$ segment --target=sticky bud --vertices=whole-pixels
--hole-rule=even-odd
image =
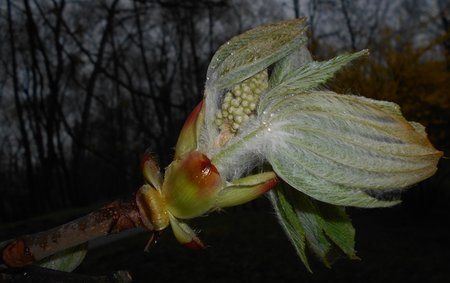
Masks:
[[[163,185],[162,192],[166,201],[167,207],[171,214],[180,219],[189,219],[203,214],[213,208],[216,197],[223,185],[220,175],[216,168],[207,156],[197,151],[193,151],[172,162],[166,170],[165,179]]]

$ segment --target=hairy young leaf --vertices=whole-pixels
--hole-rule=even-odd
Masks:
[[[331,267],[327,257],[330,252],[332,247],[323,230],[323,220],[318,209],[312,199],[305,195],[291,190],[292,195],[289,199],[295,209],[297,216],[305,231],[308,247],[326,266]],[[290,193],[285,191],[286,194]]]
[[[288,199],[285,195],[283,190],[282,183],[274,189],[268,194],[277,215],[280,223],[287,236],[295,248],[297,253],[304,264],[308,271],[312,272],[306,253],[306,242],[305,231],[303,227],[296,214],[295,209],[291,204]]]
[[[286,234],[293,244],[306,268],[311,272],[307,257],[307,250],[313,254],[327,266],[330,267],[334,260],[344,254],[351,259],[358,259],[355,253],[354,247],[355,243],[355,232],[350,219],[346,214],[344,208],[320,202],[313,199],[302,193],[297,191],[286,184],[280,184],[277,188],[270,193],[270,199],[274,207],[281,225],[284,229]]]
[[[259,104],[259,109],[263,109],[267,108],[269,104],[273,105],[292,95],[313,89],[324,83],[335,75],[336,72],[352,61],[360,57],[368,54],[368,50],[363,50],[358,52],[338,56],[330,60],[322,62],[310,62],[296,69],[285,74],[279,78],[280,82],[272,87],[268,92],[262,95]]]
[[[221,89],[229,87],[259,72],[289,54],[293,49],[298,47],[306,42],[306,38],[303,34],[305,30],[305,19],[302,18],[265,25],[252,29],[233,38],[219,48],[212,59],[208,69],[208,76],[209,80],[206,84],[214,84],[215,88]]]
[[[301,46],[299,49],[294,51],[290,54],[279,61],[275,63],[270,77],[269,84],[270,88],[274,87],[281,83],[291,72],[312,61],[312,57],[306,46]]]
[[[437,162],[442,153],[434,149],[428,140],[422,128],[405,120],[392,103],[374,101],[366,98],[348,95],[340,95],[330,92],[311,92],[292,96],[265,110],[261,117],[267,128],[264,138],[267,145],[265,153],[275,172],[285,181],[295,188],[317,199],[337,205],[368,207],[393,205],[395,202],[380,201],[364,193],[365,190],[389,190],[405,188],[434,174]]]
[[[334,243],[338,247],[351,259],[360,259],[356,256],[355,247],[355,230],[353,226],[350,218],[347,214],[344,207],[338,206],[333,205],[321,202],[315,201],[320,212],[324,220],[323,223],[323,228],[325,233]],[[309,200],[314,201],[313,198]]]

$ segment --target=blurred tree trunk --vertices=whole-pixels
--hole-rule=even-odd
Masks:
[[[101,36],[99,46],[95,53],[96,60],[93,63],[93,69],[89,75],[89,78],[85,90],[85,95],[80,117],[76,127],[73,132],[77,141],[78,145],[74,147],[73,154],[73,159],[74,189],[71,193],[71,198],[76,205],[84,204],[85,201],[79,192],[81,189],[83,183],[79,181],[85,177],[82,173],[83,162],[85,158],[85,152],[86,148],[89,148],[89,142],[87,138],[89,131],[89,126],[92,104],[94,97],[96,84],[102,69],[103,61],[108,38],[113,29],[114,19],[116,12],[116,8],[119,0],[114,0],[109,7],[105,7],[106,11],[107,11],[106,24]],[[88,54],[93,57],[93,54]]]
[[[450,33],[450,3],[447,1],[442,0],[438,0],[439,14],[440,22],[444,33]],[[449,70],[450,72],[450,38],[446,39],[442,44],[444,48],[447,62],[447,70]]]
[[[31,92],[32,100],[28,99],[27,108],[33,118],[29,120],[38,152],[39,159],[39,193],[34,200],[38,200],[45,205],[42,209],[47,210],[51,208],[51,203],[57,203],[61,206],[69,203],[67,187],[71,182],[64,156],[64,149],[61,143],[60,118],[60,109],[61,83],[64,70],[63,47],[61,43],[62,16],[65,6],[65,1],[53,2],[54,14],[56,18],[53,24],[47,17],[46,13],[39,4],[35,4],[45,25],[51,32],[51,40],[44,42],[40,34],[44,27],[38,28],[34,18],[34,10],[28,0],[24,0],[24,4],[27,24],[28,41],[30,45],[29,50],[32,60],[32,69],[33,85],[32,89],[24,89],[27,93]],[[39,58],[43,58],[42,63],[39,63]],[[39,81],[35,79],[39,76]]]
[[[300,11],[299,0],[293,0],[294,13],[295,17],[295,18],[299,18],[300,16]]]
[[[340,0],[340,4],[342,13],[344,17],[345,23],[345,25],[347,29],[348,35],[350,39],[350,44],[351,50],[355,51],[356,49],[356,41],[355,36],[356,38],[355,32],[348,9],[348,6],[349,4],[347,0]]]
[[[13,23],[11,7],[12,5],[10,0],[7,0],[7,15],[9,38],[10,38],[9,42],[11,55],[12,67],[12,71],[13,89],[15,106],[21,137],[20,142],[24,149],[23,160],[24,158],[27,180],[27,185],[31,192],[31,195],[34,196],[31,200],[36,199],[37,193],[36,188],[34,185],[34,177],[30,143],[27,131],[26,129],[24,113],[21,98],[20,100],[19,93],[18,70],[16,54],[15,37],[15,32],[13,27]],[[39,204],[32,202],[28,204],[28,207],[34,207]]]

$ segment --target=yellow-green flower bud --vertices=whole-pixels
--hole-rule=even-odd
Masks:
[[[267,70],[260,71],[261,72],[233,87],[225,94],[220,111],[216,113],[216,117],[215,124],[219,127],[226,127],[233,133],[237,132],[242,124],[248,120],[250,115],[253,114],[256,108],[256,104],[260,95],[268,86],[268,77]]]

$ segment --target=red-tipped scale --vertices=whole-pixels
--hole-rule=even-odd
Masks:
[[[233,185],[229,186],[222,190],[218,196],[216,201],[216,205],[218,208],[222,208],[239,205],[253,200],[272,189],[279,182],[274,172],[266,172],[259,174],[250,176],[239,180]]]
[[[170,215],[170,221],[173,232],[176,239],[177,239],[179,243],[188,248],[193,249],[203,249],[206,247],[205,246],[192,229],[186,224],[180,221],[174,217]]]
[[[151,184],[154,187],[159,190],[161,188],[162,180],[160,169],[158,165],[150,151],[150,150],[147,149],[143,156],[141,163],[141,170],[144,177],[147,183]]]
[[[175,158],[178,158],[185,154],[197,149],[197,143],[201,128],[203,124],[204,115],[203,106],[203,99],[194,109],[188,117],[185,122],[181,131],[176,145],[175,152]]]

